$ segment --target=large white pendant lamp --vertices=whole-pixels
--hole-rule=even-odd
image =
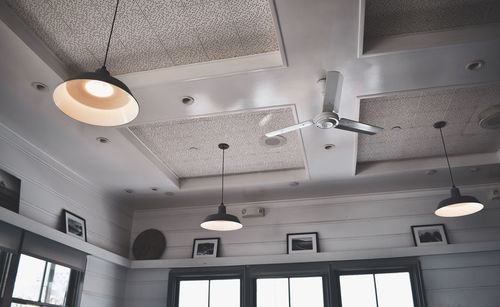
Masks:
[[[447,162],[450,177],[452,185],[451,192],[451,197],[443,200],[439,203],[438,207],[435,211],[435,215],[442,217],[458,217],[473,214],[477,212],[482,210],[484,206],[479,200],[472,196],[461,195],[460,191],[455,185],[455,184],[448,156],[443,134],[442,128],[446,126],[446,122],[440,121],[433,124],[434,128],[439,129],[443,146],[444,151]]]
[[[125,124],[130,122],[137,117],[139,110],[139,105],[129,89],[124,83],[110,75],[106,68],[106,63],[119,4],[119,0],[117,0],[116,6],[104,60],[103,66],[94,72],[85,72],[80,74],[73,78],[67,80],[56,87],[53,94],[53,98],[56,105],[60,110],[70,117],[81,122],[98,126],[116,126]]]
[[[226,212],[226,208],[224,204],[224,170],[225,154],[225,150],[229,148],[229,144],[222,143],[217,146],[222,150],[222,176],[221,203],[218,208],[218,212],[207,216],[200,226],[205,229],[209,230],[218,231],[229,231],[241,229],[242,225],[237,217]]]

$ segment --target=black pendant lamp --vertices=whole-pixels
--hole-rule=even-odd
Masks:
[[[482,210],[484,206],[479,200],[472,196],[461,195],[460,191],[455,185],[455,184],[448,156],[443,134],[442,128],[446,126],[446,122],[440,121],[433,124],[434,128],[439,129],[443,146],[444,151],[447,162],[450,177],[452,185],[451,192],[451,197],[443,200],[439,203],[438,207],[435,211],[435,215],[442,217],[458,217],[473,214],[477,212]]]
[[[241,229],[242,225],[237,217],[226,212],[226,208],[224,204],[224,166],[225,150],[229,148],[229,144],[222,143],[217,146],[222,150],[222,180],[221,199],[221,203],[218,208],[218,213],[207,216],[200,226],[205,229],[209,230],[220,231],[229,231]]]
[[[135,119],[139,112],[139,105],[129,89],[124,83],[110,75],[106,68],[106,63],[119,4],[119,0],[117,0],[104,60],[102,67],[94,72],[85,72],[65,81],[56,87],[53,94],[53,98],[56,105],[60,110],[70,117],[81,122],[98,126],[116,126],[125,124]]]

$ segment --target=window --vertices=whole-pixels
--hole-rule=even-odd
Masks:
[[[414,307],[413,296],[411,281],[409,272],[397,272],[393,273],[362,274],[346,275],[339,275],[342,307],[356,307],[360,306],[369,307]]]
[[[179,282],[179,296],[178,307],[240,307],[240,279],[215,279],[213,280],[183,280]]]
[[[48,304],[54,306],[68,306],[68,297],[71,284],[72,275],[79,274],[67,267],[29,256],[23,254],[20,257],[15,281],[11,307],[34,306],[45,306]]]
[[[291,278],[262,278],[256,280],[256,297],[257,307],[324,307],[323,282],[323,277],[293,277]]]

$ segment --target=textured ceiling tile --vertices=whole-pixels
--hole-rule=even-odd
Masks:
[[[230,0],[207,1],[203,0],[122,0],[120,4],[107,66],[111,73],[120,74],[224,59],[279,50],[270,4],[267,0],[243,1],[235,3]],[[87,0],[44,0],[5,0],[10,7],[56,55],[71,69],[82,71],[91,71],[99,68],[103,60],[115,6],[115,1]]]
[[[365,38],[369,41],[378,37],[445,30],[475,25],[480,25],[500,22],[500,14],[492,14],[492,12],[500,10],[499,5],[497,0],[388,0],[366,0],[365,15]]]
[[[280,147],[267,147],[262,144],[262,138],[265,133],[295,123],[292,108],[288,107],[274,109],[250,111],[224,114],[197,118],[133,126],[129,129],[159,160],[181,178],[208,176],[220,174],[221,152],[217,145],[222,142],[226,142],[231,146],[227,152],[226,167],[228,174],[234,174],[291,169],[304,169],[304,159],[301,138],[298,132],[286,134],[287,143]]]
[[[383,123],[382,127],[387,128],[381,133],[374,136],[359,135],[358,154],[358,162],[395,160],[439,156],[443,155],[438,131],[431,126],[438,120],[445,120],[448,124],[443,130],[450,155],[458,155],[487,152],[495,152],[500,145],[500,131],[482,129],[479,125],[479,114],[489,107],[500,104],[500,83],[481,85],[482,86],[455,88],[427,89],[394,95],[383,97],[362,99],[360,109],[360,121],[378,124]],[[402,130],[391,130],[395,126],[401,126]],[[419,104],[414,103],[418,96]]]

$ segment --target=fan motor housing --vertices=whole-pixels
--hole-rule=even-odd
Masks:
[[[333,112],[323,112],[319,114],[314,118],[314,122],[317,127],[323,129],[329,129],[338,126],[339,122],[339,115]]]

